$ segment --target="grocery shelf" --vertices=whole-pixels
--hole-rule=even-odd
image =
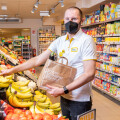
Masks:
[[[93,87],[103,92],[117,100],[120,101],[120,97],[116,97],[113,95],[112,95],[108,92],[104,90],[93,84],[92,85]]]
[[[96,44],[103,44],[103,42],[96,42]]]
[[[39,32],[38,44],[40,45],[38,45],[39,49],[38,52],[39,50],[39,54],[40,54],[45,50],[46,50],[51,43],[52,42],[58,37],[55,35],[55,30],[53,25],[54,33],[52,32],[48,32],[49,27],[48,30],[46,25],[46,29],[45,27],[46,31],[45,33],[44,30],[41,29]],[[51,30],[50,29],[50,31],[51,31]]]
[[[115,65],[120,66],[120,64],[118,63],[114,63],[109,61],[101,60],[98,59],[97,61],[103,62]]]
[[[55,40],[39,40],[39,42],[53,42]]]
[[[120,44],[120,42],[103,42],[103,44],[117,44],[115,45]]]
[[[89,26],[99,25],[105,23],[114,22],[115,21],[119,21],[120,19],[120,18],[117,18],[113,19],[100,22],[89,24],[80,26],[82,27],[80,28],[91,27]]]
[[[56,38],[56,36],[39,36],[39,38]]]
[[[95,77],[103,80],[113,84],[119,87],[120,87],[120,84],[116,83],[106,79],[100,77],[95,75]]]
[[[23,51],[23,53],[32,53],[32,50],[31,52],[27,51]]]
[[[116,55],[120,55],[120,53],[112,52],[104,52],[103,50],[103,54],[104,53]]]
[[[103,53],[103,51],[95,51],[98,53]]]
[[[97,70],[100,70],[105,72],[110,73],[117,76],[120,76],[120,74],[114,73],[103,69],[99,68],[96,67]]]
[[[103,35],[93,35],[95,36],[91,36],[94,37],[103,37]]]
[[[112,44],[119,45],[120,43],[120,42],[94,42],[97,44],[105,44],[109,45]]]
[[[3,54],[9,61],[15,65],[18,64],[18,60],[16,60],[8,55],[2,51],[0,49],[0,54]]]
[[[108,35],[95,35],[91,37],[119,37],[120,35],[120,34],[110,34]]]
[[[99,53],[104,53],[116,55],[120,56],[120,53],[112,52],[99,51],[96,52]]]
[[[103,37],[119,37],[120,35],[120,34],[111,34],[107,35],[103,35]]]
[[[30,44],[30,40],[24,40],[23,39],[22,44],[21,52],[24,59],[30,59],[31,57],[31,53],[32,49]],[[26,54],[27,54],[27,55],[26,56]]]
[[[21,47],[21,45],[14,45],[14,47]]]

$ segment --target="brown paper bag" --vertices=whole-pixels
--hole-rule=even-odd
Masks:
[[[59,63],[59,61],[54,61],[49,59],[46,61],[45,65],[42,70],[38,79],[37,84],[39,89],[47,89],[46,85],[48,84],[54,86],[61,87],[65,86],[73,81],[76,74],[76,68],[74,68],[70,66],[68,66],[68,60],[64,57],[62,57],[58,59],[60,60],[61,58],[63,62],[63,59],[66,59],[66,65],[62,63]]]

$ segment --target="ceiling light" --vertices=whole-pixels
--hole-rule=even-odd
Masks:
[[[63,0],[60,0],[59,3],[61,3],[61,7],[64,7]]]
[[[7,6],[6,5],[2,5],[1,8],[1,10],[7,10]]]
[[[53,14],[54,12],[55,14],[55,8],[51,8]]]
[[[34,9],[30,12],[33,13],[34,13]]]
[[[64,7],[63,1],[61,4],[61,7]]]
[[[40,4],[39,0],[37,0],[36,4],[33,5],[35,6],[33,7],[38,8],[39,3]]]
[[[38,3],[37,3],[33,6],[36,8],[38,8]]]
[[[34,13],[35,10],[37,10],[34,6],[33,9],[31,12],[32,13]]]
[[[49,16],[49,14],[50,16],[49,11],[40,11],[40,16]]]
[[[8,17],[8,15],[0,15],[0,17]]]

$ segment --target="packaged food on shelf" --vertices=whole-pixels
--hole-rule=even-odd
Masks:
[[[42,52],[46,50],[51,43],[52,42],[56,39],[55,30],[55,26],[47,26],[43,28],[40,28],[39,33],[39,51],[40,55]]]
[[[117,4],[112,2],[108,3],[110,4],[100,5],[100,10],[98,10],[94,11],[92,15],[85,15],[85,19],[84,17],[83,20],[82,25],[87,25],[96,23],[101,22],[108,21],[106,20],[111,20],[117,18],[119,18],[120,16],[120,4],[119,3]]]
[[[105,91],[109,94],[114,96],[114,97],[119,99],[120,101],[119,93],[120,91],[119,90],[120,88],[119,87],[108,82],[97,78],[95,78],[93,82],[93,84],[100,88],[104,91]]]

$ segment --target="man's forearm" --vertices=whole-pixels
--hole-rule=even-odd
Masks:
[[[40,55],[30,59],[24,63],[17,66],[13,68],[12,68],[10,72],[13,73],[15,73],[26,70],[36,67],[44,63],[46,63],[44,62],[48,59],[51,52],[48,50],[47,50]]]
[[[69,91],[71,91],[80,87],[93,80],[94,76],[95,75],[91,76],[87,75],[84,73],[83,74],[73,81],[73,82],[66,86]]]
[[[90,61],[86,61],[82,62],[84,63],[84,73],[82,74],[70,84],[66,86],[69,91],[71,91],[80,87],[93,80],[94,78],[95,72],[95,68],[96,62],[93,60],[88,60]]]
[[[35,67],[35,63],[36,57],[33,58],[27,61],[26,62],[12,68],[11,71],[12,73],[16,73],[22,71],[27,70],[31,68]]]

